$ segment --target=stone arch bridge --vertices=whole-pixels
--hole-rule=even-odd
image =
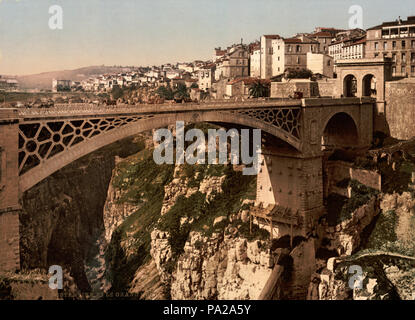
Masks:
[[[372,135],[374,98],[344,98],[340,99],[286,99],[250,100],[242,102],[220,102],[196,104],[122,106],[96,106],[81,104],[56,106],[50,109],[0,109],[0,271],[19,269],[19,201],[21,194],[63,167],[87,154],[112,143],[135,134],[173,124],[177,121],[194,122],[215,122],[261,129],[282,144],[284,148],[272,147],[263,153],[262,167],[258,178],[257,201],[266,204],[276,204],[298,213],[295,224],[301,234],[310,228],[323,209],[322,180],[322,139],[324,146],[367,146],[371,144]]]

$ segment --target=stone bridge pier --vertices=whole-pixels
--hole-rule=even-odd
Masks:
[[[20,269],[20,260],[19,243],[20,239],[19,228],[19,215],[20,211],[18,182],[19,178],[18,169],[18,115],[16,110],[10,110],[4,109],[0,111],[0,137],[2,137],[0,141],[0,271],[14,271]]]
[[[266,144],[262,152],[261,168],[257,181],[256,203],[264,208],[275,206],[266,220],[273,220],[273,237],[280,237],[285,235],[304,236],[312,232],[319,219],[325,212],[323,186],[323,152],[329,152],[338,148],[365,148],[371,145],[373,130],[373,122],[374,100],[362,98],[357,104],[356,99],[344,98],[335,101],[328,99],[313,99],[306,101],[303,105],[302,138],[303,142],[299,151],[285,144],[279,144],[275,142]]]

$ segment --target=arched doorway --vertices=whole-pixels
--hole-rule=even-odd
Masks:
[[[355,76],[353,75],[349,75],[344,78],[343,89],[343,93],[344,97],[356,97],[357,91],[357,80]]]
[[[328,151],[340,148],[347,148],[354,147],[358,145],[358,132],[357,127],[352,117],[346,113],[341,112],[334,115],[328,122],[324,130],[322,137],[322,142],[321,147],[323,151]]]
[[[369,75],[364,76],[362,83],[362,95],[366,97],[376,97],[377,93],[377,90],[376,85],[377,85],[375,76],[371,74],[367,74]]]

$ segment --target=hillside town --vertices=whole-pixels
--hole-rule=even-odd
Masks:
[[[324,27],[318,27],[311,33],[299,33],[291,37],[286,38],[276,34],[261,35],[259,40],[246,44],[241,41],[226,48],[214,48],[211,59],[206,61],[199,60],[188,62],[169,63],[159,66],[129,68],[127,72],[99,75],[80,81],[74,81],[67,79],[53,79],[50,92],[85,92],[100,95],[102,102],[109,104],[124,103],[124,104],[161,103],[168,101],[182,102],[199,101],[209,99],[246,99],[252,97],[282,97],[286,94],[271,89],[271,83],[295,81],[305,82],[326,81],[337,78],[337,63],[343,60],[370,59],[392,59],[392,79],[415,78],[415,16],[409,16],[406,21],[400,17],[395,21],[383,23],[365,30],[359,29],[346,30]],[[19,91],[18,81],[12,77],[0,77],[0,91]],[[298,93],[294,91],[286,97],[304,97],[304,92]],[[373,91],[377,83],[372,83]]]

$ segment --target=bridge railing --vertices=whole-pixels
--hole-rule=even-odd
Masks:
[[[53,107],[47,108],[22,108],[17,110],[20,116],[25,117],[44,116],[42,117],[87,114],[99,114],[142,113],[175,112],[186,111],[231,109],[245,107],[255,108],[268,107],[301,106],[301,100],[287,99],[250,99],[243,101],[215,101],[196,103],[185,103],[181,104],[177,103],[163,104],[146,104],[129,105],[125,104],[113,105],[102,105],[78,103],[74,104],[57,104]]]

